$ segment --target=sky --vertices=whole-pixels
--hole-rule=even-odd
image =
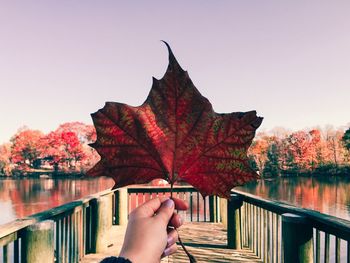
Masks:
[[[217,112],[227,112],[257,110],[258,115],[265,118],[259,131],[269,130],[277,126],[295,130],[330,124],[336,127],[349,127],[350,120],[350,1],[279,1],[262,0],[210,1],[102,1],[80,0],[14,1],[1,1],[0,10],[0,143],[7,142],[22,125],[47,132],[57,128],[60,123],[75,121],[91,123],[90,114],[103,107],[106,101],[116,101],[136,106],[143,103],[151,87],[152,77],[161,78],[165,72],[168,61],[167,51],[161,40],[167,40],[181,66],[188,71],[193,82],[202,94],[209,99]]]

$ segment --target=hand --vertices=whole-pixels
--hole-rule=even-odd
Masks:
[[[120,253],[120,256],[128,259],[134,263],[159,263],[162,257],[170,255],[176,252],[177,248],[176,243],[178,236],[177,232],[174,228],[179,228],[183,222],[179,215],[174,212],[175,208],[179,210],[187,210],[188,206],[186,202],[176,198],[170,199],[165,197],[152,199],[138,207],[130,213],[128,224],[122,249]]]

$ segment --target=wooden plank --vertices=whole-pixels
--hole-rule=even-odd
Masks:
[[[226,231],[222,228],[222,224],[212,223],[194,222],[192,223],[186,222],[179,230],[182,241],[186,244],[187,248],[196,258],[198,262],[205,262],[228,263],[234,262],[237,263],[262,263],[260,259],[255,256],[250,250],[238,250],[228,249],[226,246]],[[114,244],[113,246],[109,247],[107,251],[103,253],[86,255],[81,262],[84,263],[94,263],[99,262],[104,258],[112,255],[117,256],[121,248],[125,231],[125,226],[114,226],[111,230],[111,238],[110,243]],[[188,258],[180,247],[175,254],[167,258],[162,259],[161,263],[175,262],[178,263],[187,263],[189,262]]]
[[[18,219],[14,221],[4,224],[0,226],[0,240],[5,237],[13,233],[17,232],[22,229],[23,229],[28,226],[35,223],[37,221],[33,219],[23,218],[25,219]]]
[[[56,248],[55,246],[56,251],[55,252],[56,256],[56,260],[57,262],[61,262],[61,256],[60,239],[61,235],[60,220],[57,220],[55,223],[56,227],[56,231],[55,232],[56,236],[55,237],[55,242],[56,240],[55,244]]]
[[[325,248],[324,253],[324,263],[329,263],[330,259],[330,237],[328,233],[325,233],[325,237],[324,250]]]
[[[29,226],[23,234],[21,245],[21,261],[28,263],[39,263],[44,261],[47,262],[54,262],[55,247],[54,246],[54,221],[48,220]]]
[[[320,243],[321,238],[320,235],[320,231],[318,230],[316,230],[316,247],[315,249],[316,253],[315,257],[316,255],[316,263],[320,263],[320,254],[321,250]]]
[[[8,263],[8,245],[4,245],[6,246],[3,246],[3,263]]]
[[[339,263],[340,263],[340,246],[341,240],[338,238],[336,238],[335,241],[335,253],[336,251],[335,259],[336,261],[334,262]]]
[[[16,239],[14,242],[14,263],[19,263],[19,258],[20,260],[19,253],[19,239]]]
[[[0,239],[0,247],[5,246],[12,242],[18,238],[17,236],[17,232],[13,232],[15,233],[12,233],[8,235],[1,238]]]

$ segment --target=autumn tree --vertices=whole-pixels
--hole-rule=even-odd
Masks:
[[[74,132],[69,131],[65,132],[61,132],[61,146],[65,155],[65,158],[66,164],[69,168],[76,167],[77,163],[82,160],[85,156],[81,142],[79,140],[78,135]]]
[[[0,145],[0,175],[2,175],[9,176],[11,171],[11,163],[10,159],[11,155],[11,145],[10,143],[6,143],[2,145]]]
[[[96,140],[96,131],[94,126],[85,124],[81,122],[71,122],[65,123],[60,125],[55,132],[58,133],[64,133],[71,132],[75,133],[80,142],[80,146],[75,147],[75,156],[74,161],[79,164],[79,168],[83,171],[85,171],[89,169],[93,166],[99,161],[100,157],[94,149],[88,145]]]
[[[291,134],[288,138],[289,146],[289,150],[295,163],[301,171],[311,170],[315,169],[322,159],[322,155],[321,146],[320,141],[321,143],[321,133],[317,130],[311,130],[310,132],[302,131],[295,132]]]
[[[85,124],[81,122],[67,122],[69,123],[64,123],[59,126],[56,130],[56,132],[60,133],[61,132],[71,132],[75,133],[77,137],[82,144],[86,144],[94,142],[96,139],[96,134],[94,126],[92,125]]]
[[[323,145],[321,137],[321,133],[318,129],[314,129],[310,131],[309,132],[310,139],[309,144],[309,159],[311,167],[312,171],[313,170],[318,166],[324,163]]]
[[[22,167],[36,168],[40,165],[39,158],[41,153],[38,145],[40,145],[40,141],[43,136],[43,132],[36,130],[27,129],[19,131],[16,135],[11,138],[12,145],[11,150],[11,161],[16,164]]]
[[[42,153],[41,157],[50,162],[54,166],[55,170],[58,170],[60,164],[68,169],[76,167],[78,162],[84,159],[86,155],[84,154],[83,147],[77,136],[76,132],[66,131],[61,130],[63,129],[58,129],[44,137],[42,141]]]
[[[248,154],[251,160],[252,158],[251,163],[255,165],[258,170],[260,175],[263,173],[266,161],[267,161],[267,152],[269,145],[269,138],[267,135],[263,134],[259,134],[257,137],[253,142],[248,151]]]
[[[329,163],[333,164],[336,166],[344,164],[347,160],[346,159],[346,155],[347,151],[345,147],[344,146],[342,139],[344,135],[344,131],[342,130],[337,130],[332,127],[333,126],[329,126],[325,128],[324,136],[325,142],[325,146],[326,152],[325,150],[326,162]]]

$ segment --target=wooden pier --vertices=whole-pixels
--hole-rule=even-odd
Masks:
[[[231,201],[213,197],[202,198],[193,187],[176,187],[174,191],[175,196],[187,200],[190,206],[189,210],[181,213],[187,223],[180,230],[180,235],[190,251],[195,255],[199,262],[249,262],[286,263],[321,262],[350,263],[350,222],[310,210],[298,208],[282,203],[264,199],[239,191],[232,192]],[[4,225],[0,226],[0,262],[27,263],[48,262],[72,263],[79,262],[97,262],[106,256],[118,255],[122,243],[129,212],[140,204],[157,196],[169,196],[169,188],[160,188],[140,187],[115,190],[108,190]],[[163,260],[165,262],[189,262],[181,249],[177,254]]]
[[[248,263],[263,262],[249,249],[236,250],[227,248],[227,236],[226,231],[221,223],[195,222],[188,222],[181,227],[179,231],[182,239],[190,253],[195,256],[198,262],[215,262],[220,263],[237,262],[235,263],[244,262]],[[125,230],[125,226],[113,226],[112,229],[109,245],[106,251],[95,254],[88,254],[82,259],[82,263],[90,263],[99,262],[104,258],[110,256],[117,256],[121,248]],[[180,263],[188,263],[188,258],[180,246],[176,254],[162,260],[165,263],[169,262]]]

